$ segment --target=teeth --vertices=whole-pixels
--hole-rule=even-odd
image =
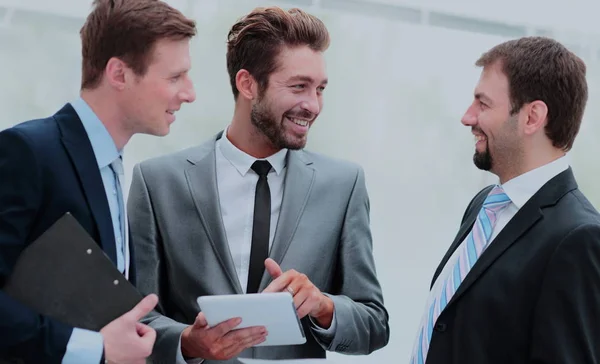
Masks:
[[[479,141],[484,141],[485,139],[485,137],[483,136],[475,136],[475,140],[478,142]]]
[[[288,117],[289,120],[298,125],[303,127],[308,125],[308,121],[294,118],[290,118]]]

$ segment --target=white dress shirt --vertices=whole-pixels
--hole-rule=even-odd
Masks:
[[[216,169],[218,192],[223,223],[228,243],[241,287],[246,292],[249,270],[253,224],[255,191],[259,176],[250,168],[257,159],[247,154],[236,147],[226,138],[226,131],[216,143]],[[271,212],[269,242],[269,249],[271,248],[282,202],[284,181],[286,173],[286,161],[287,149],[283,149],[265,159],[271,164],[272,168],[267,177],[271,198]]]
[[[504,191],[511,201],[505,209],[501,211],[497,218],[496,224],[491,235],[489,244],[493,244],[494,240],[502,230],[517,213],[522,206],[545,184],[557,175],[566,170],[570,166],[566,155],[552,162],[523,174],[512,179],[501,185]],[[426,301],[425,312],[419,325],[420,329],[428,317],[428,309],[431,305],[434,299],[440,296],[443,284],[452,273],[452,269],[458,259],[463,246],[466,242],[466,237],[461,244],[454,252],[445,265],[442,271],[435,282]],[[416,352],[416,346],[418,342],[418,334],[413,349],[413,353]]]

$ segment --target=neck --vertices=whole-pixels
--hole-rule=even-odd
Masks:
[[[82,98],[90,107],[105,127],[113,140],[118,150],[121,151],[129,141],[133,135],[130,129],[126,127],[125,119],[120,112],[117,102],[106,92],[99,87],[98,89],[90,90],[83,90],[79,93]]]
[[[233,118],[231,123],[227,130],[227,137],[232,144],[239,149],[247,154],[259,159],[268,157],[278,152],[280,148],[275,147],[271,141],[258,129],[253,125],[250,118],[251,113],[251,109],[250,105],[244,105],[240,102],[237,102]]]
[[[548,164],[564,156],[565,152],[562,150],[552,147],[551,150],[545,150],[537,152],[526,153],[519,158],[519,162],[515,163],[509,163],[502,168],[502,172],[496,173],[500,179],[500,183],[503,184],[521,175]]]

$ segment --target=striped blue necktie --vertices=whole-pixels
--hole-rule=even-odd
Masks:
[[[466,241],[459,246],[460,252],[459,257],[451,271],[447,276],[442,288],[438,295],[433,301],[425,313],[427,316],[422,320],[422,324],[418,333],[418,339],[413,350],[413,354],[410,363],[413,364],[423,364],[426,358],[434,326],[437,319],[479,257],[487,247],[490,241],[499,213],[507,207],[511,202],[510,198],[506,195],[501,186],[495,186],[491,191],[484,202],[471,231],[467,237]]]

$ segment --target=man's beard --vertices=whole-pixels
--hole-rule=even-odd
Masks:
[[[473,128],[485,137],[486,141],[485,150],[482,152],[475,151],[473,158],[474,163],[477,168],[487,171],[491,171],[502,166],[509,166],[505,163],[517,163],[523,155],[523,148],[518,139],[517,140],[518,115],[510,115],[508,119],[496,134],[495,142],[494,157],[490,151],[489,140],[486,134],[480,128]]]
[[[485,151],[481,152],[476,151],[473,157],[473,161],[476,167],[482,170],[486,171],[490,171],[492,167],[493,158],[490,152],[489,147],[486,140],[486,146]]]
[[[278,121],[277,118],[271,110],[268,103],[262,97],[257,103],[252,106],[251,113],[251,122],[258,130],[264,134],[276,149],[285,149],[296,150],[304,148],[306,144],[306,138],[296,138],[286,133],[283,123],[283,119]],[[292,115],[289,111],[283,116],[297,117],[309,120],[311,120],[315,117],[311,113],[303,109],[300,113],[295,113]]]

